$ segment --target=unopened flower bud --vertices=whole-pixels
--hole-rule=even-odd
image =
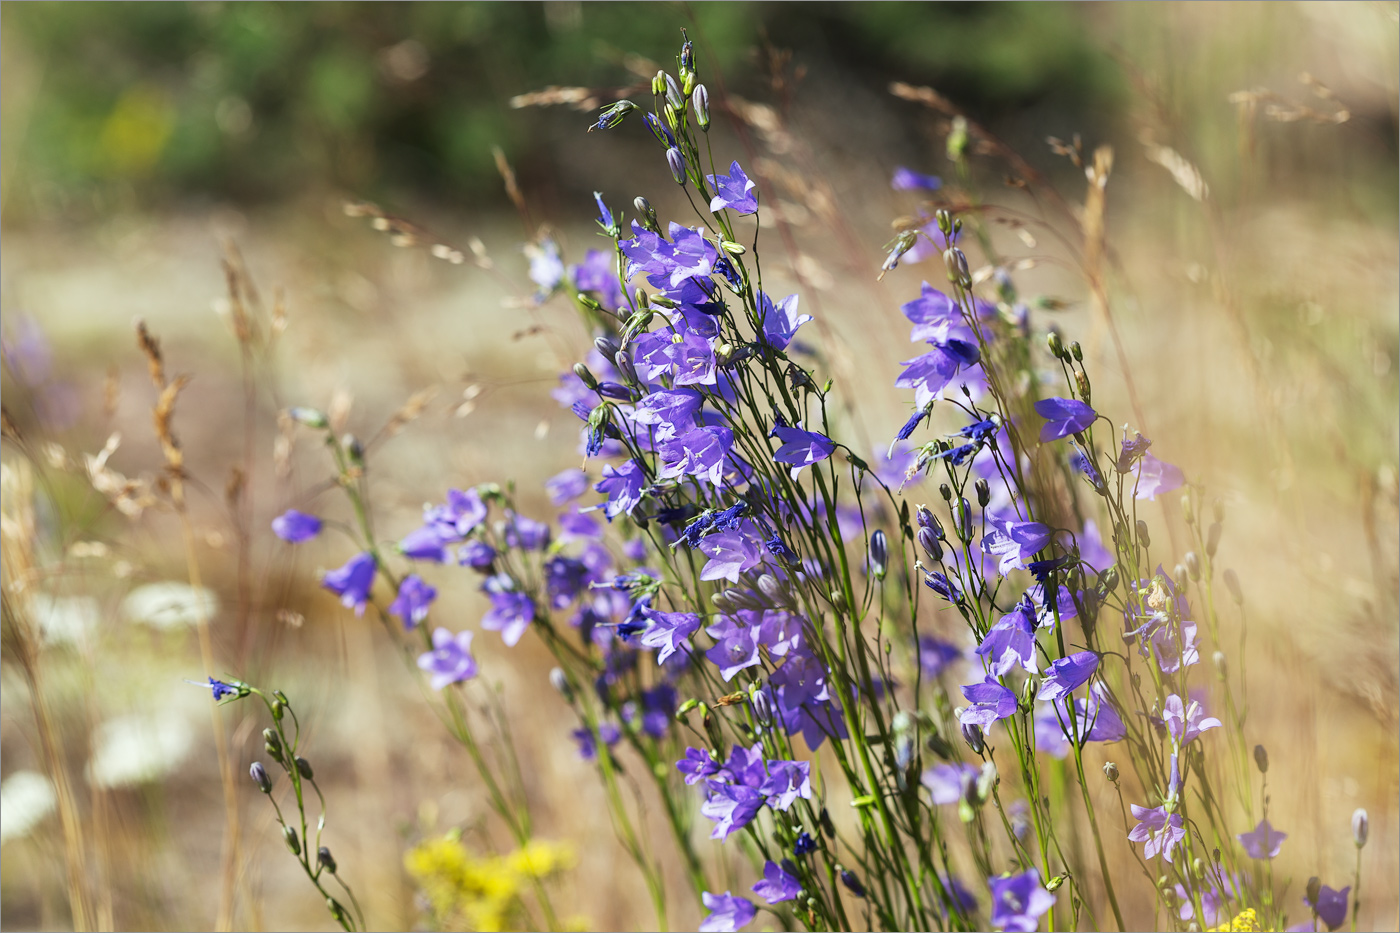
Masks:
[[[1115,762],[1109,761],[1103,765],[1103,771],[1107,779],[1113,783],[1117,783],[1119,779],[1120,775],[1118,767]]]
[[[662,77],[664,78],[665,92],[668,104],[678,112],[684,109],[686,101],[680,87],[673,77],[662,71]]]
[[[675,182],[683,187],[686,185],[686,168],[684,159],[679,148],[673,147],[667,150],[666,157],[668,166]]]
[[[887,570],[888,558],[888,548],[885,532],[881,529],[876,529],[871,536],[869,546],[869,556],[876,579],[884,579]]]
[[[1083,359],[1082,349],[1078,341],[1070,343],[1070,352],[1074,360],[1082,363]]]
[[[924,505],[919,505],[916,511],[916,521],[920,528],[927,528],[933,523],[934,517],[931,511]]]
[[[346,454],[349,461],[354,465],[363,465],[364,461],[364,453],[363,446],[357,436],[352,433],[346,433],[341,440],[341,444]]]
[[[250,776],[261,792],[265,794],[270,793],[271,787],[271,780],[264,766],[260,762],[254,761],[250,768]]]
[[[1046,891],[1052,893],[1059,889],[1062,886],[1066,879],[1065,875],[1056,875],[1047,882],[1045,886]]]
[[[947,483],[940,483],[939,490],[940,494],[945,501],[951,501],[952,495],[952,491]]]
[[[961,730],[965,741],[974,754],[982,754],[984,747],[984,742],[982,730],[977,724],[972,723],[962,725]]]
[[[1086,373],[1081,369],[1073,371],[1076,384],[1081,400],[1086,404],[1092,404],[1091,395],[1091,386]],[[1073,346],[1077,348],[1079,344],[1075,343]]]
[[[1190,494],[1189,493],[1181,497],[1181,506],[1183,515],[1183,519],[1188,526],[1194,524],[1195,518],[1194,511]]]
[[[1368,839],[1369,827],[1369,820],[1367,812],[1364,808],[1358,808],[1353,815],[1351,824],[1354,843],[1358,849],[1364,847]]]
[[[598,382],[589,369],[584,363],[580,362],[575,364],[573,368],[574,373],[584,384],[586,388],[592,390],[597,388]]]
[[[971,505],[965,497],[959,499],[955,509],[955,515],[958,525],[959,540],[966,544],[971,542],[973,535]]]
[[[308,760],[298,755],[295,759],[295,764],[298,772],[302,778],[309,780],[314,779],[314,772],[312,767]]]
[[[639,196],[634,199],[634,206],[642,220],[642,225],[648,230],[658,234],[660,230],[657,214],[645,197]]]
[[[858,898],[865,898],[867,892],[863,885],[854,873],[848,870],[843,869],[840,873],[840,877],[843,884]]]
[[[326,414],[316,409],[307,407],[293,407],[288,410],[288,415],[292,420],[309,427],[320,429],[328,427],[328,418]]]
[[[952,247],[944,252],[943,256],[949,281],[960,285],[965,288],[971,286],[971,279],[970,272],[965,254],[957,247]]]
[[[1320,894],[1321,884],[1320,878],[1316,876],[1312,876],[1308,880],[1305,887],[1305,891],[1307,900],[1311,905],[1316,905]]]
[[[1151,539],[1149,531],[1149,527],[1144,520],[1139,519],[1136,523],[1137,536],[1142,547],[1146,548],[1150,548],[1151,544]]]
[[[935,213],[935,218],[938,228],[946,237],[952,233],[953,227],[953,218],[951,214],[948,210],[939,208]]]
[[[328,847],[322,845],[318,850],[318,864],[334,876],[338,866]]]
[[[1269,767],[1269,760],[1267,752],[1263,745],[1257,743],[1253,751],[1253,756],[1257,767],[1261,774],[1267,774]]]
[[[1064,353],[1064,349],[1061,337],[1057,330],[1051,329],[1047,336],[1047,346],[1052,355],[1057,359],[1061,359]]]
[[[1023,685],[1020,699],[1022,708],[1027,709],[1031,708],[1033,704],[1035,696],[1039,688],[1038,678],[1032,676],[1027,678]]]
[[[277,732],[271,728],[265,728],[262,734],[266,745],[279,761],[281,757],[281,739]]]
[[[1222,527],[1219,521],[1212,523],[1208,530],[1207,537],[1206,550],[1207,556],[1212,558],[1215,556],[1221,536]]]
[[[988,504],[990,500],[990,488],[986,478],[979,478],[975,483],[976,498],[980,507],[985,508]]]
[[[283,829],[284,840],[287,846],[294,856],[299,856],[301,852],[301,848],[299,838],[295,829],[290,826],[284,826]]]
[[[574,692],[564,671],[559,667],[553,667],[549,673],[549,681],[552,687],[564,698],[565,702],[572,704],[574,699]]]
[[[1244,601],[1237,575],[1233,569],[1227,569],[1223,575],[1223,580],[1233,599],[1237,605],[1242,606]]]
[[[695,87],[691,100],[695,115],[696,123],[702,132],[707,132],[710,124],[708,92],[704,85],[700,84]]]
[[[1191,580],[1199,582],[1201,570],[1199,556],[1193,551],[1188,551],[1184,556],[1184,562],[1185,568]]]
[[[1216,650],[1211,658],[1221,678],[1225,678],[1228,673],[1228,664],[1227,657],[1223,652]]]
[[[1178,563],[1173,568],[1174,579],[1178,581],[1185,581],[1188,577],[1188,572],[1187,568],[1184,564]]]
[[[651,80],[651,91],[654,96],[661,96],[665,94],[665,74],[664,70],[658,70]]]
[[[931,528],[924,527],[919,530],[916,537],[921,548],[931,561],[936,563],[942,560],[943,552],[937,536]]]

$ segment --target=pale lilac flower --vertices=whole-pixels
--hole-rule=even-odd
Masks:
[[[740,575],[761,563],[762,553],[751,532],[744,530],[732,530],[710,535],[699,542],[698,549],[710,559],[701,571],[700,580],[707,580],[725,579],[737,584]]]
[[[413,560],[422,560],[443,563],[447,558],[446,546],[455,536],[444,539],[441,526],[434,524],[426,524],[415,530],[398,542],[397,548],[400,553]]]
[[[706,657],[720,669],[720,674],[726,682],[741,670],[759,664],[759,653],[752,629],[739,626],[731,616],[721,616],[718,623],[708,628],[706,633],[717,640],[717,644],[706,653]]]
[[[1097,523],[1093,518],[1085,519],[1083,531],[1077,538],[1077,544],[1079,548],[1081,560],[1094,570],[1103,571],[1115,565],[1116,557],[1105,548]]]
[[[1350,885],[1338,891],[1326,885],[1321,885],[1315,905],[1305,894],[1303,900],[1305,905],[1315,912],[1318,920],[1325,924],[1329,931],[1335,931],[1344,923],[1346,918]],[[1311,922],[1304,929],[1313,929]]]
[[[802,890],[800,882],[795,875],[796,867],[785,859],[783,867],[772,861],[766,861],[763,874],[763,880],[753,886],[752,890],[770,904],[774,904],[794,899]]]
[[[420,669],[431,673],[430,684],[434,690],[442,690],[449,684],[470,679],[477,675],[477,665],[469,651],[473,635],[472,631],[464,631],[455,636],[446,628],[437,628],[432,635],[433,650],[422,654],[417,662]]]
[[[1052,662],[1038,693],[1038,699],[1045,701],[1053,701],[1066,696],[1089,680],[1098,667],[1099,656],[1094,651],[1082,651]]]
[[[758,292],[759,339],[778,350],[786,350],[797,330],[804,324],[813,320],[811,315],[797,313],[799,298],[796,294],[790,295],[776,303],[764,292]]]
[[[1046,422],[1041,431],[1039,440],[1044,443],[1082,432],[1092,425],[1097,416],[1093,408],[1081,401],[1057,397],[1037,401],[1034,406],[1036,411]]]
[[[588,479],[586,474],[582,469],[572,468],[563,471],[545,481],[545,486],[552,505],[560,506],[581,496],[588,489]]]
[[[709,339],[694,333],[687,333],[680,343],[671,343],[671,355],[674,362],[674,384],[678,386],[699,385],[713,385],[717,382],[716,371],[716,356]]]
[[[1193,700],[1184,704],[1180,696],[1173,694],[1166,698],[1163,710],[1163,718],[1174,740],[1179,747],[1184,746],[1209,729],[1220,727],[1224,724],[1216,717],[1206,717],[1204,708],[1200,702]]]
[[[1252,832],[1239,834],[1236,836],[1252,859],[1272,859],[1278,855],[1283,841],[1287,838],[1287,834],[1275,830],[1265,818],[1256,827]]]
[[[362,616],[377,572],[377,562],[372,554],[365,552],[352,558],[340,568],[325,573],[322,578],[322,586],[339,596],[343,605],[347,608],[353,608],[358,616]]]
[[[915,406],[922,408],[937,398],[939,393],[952,381],[959,368],[977,363],[981,357],[977,345],[958,340],[951,340],[945,345],[934,345],[933,349],[918,357],[900,363],[904,370],[894,384],[899,387],[916,389]]]
[[[810,763],[805,761],[799,762],[784,760],[768,760],[766,764],[768,775],[759,787],[759,791],[767,797],[767,804],[775,810],[785,811],[799,798],[811,800]]]
[[[720,486],[725,470],[725,461],[733,442],[733,434],[728,428],[721,426],[707,426],[698,428],[660,444],[657,451],[661,460],[661,468],[657,475],[659,479],[670,479],[685,475],[692,475],[708,480],[712,485]]]
[[[1018,702],[1015,694],[989,676],[981,683],[963,686],[961,690],[965,697],[972,705],[965,709],[959,718],[963,725],[976,725],[984,729],[988,728],[995,722],[1013,715],[1017,710]]]
[[[969,779],[975,780],[979,772],[977,768],[970,764],[962,762],[941,763],[925,770],[921,776],[921,782],[929,791],[934,805],[956,804],[962,797],[966,783]]]
[[[415,627],[427,618],[430,605],[437,598],[438,591],[415,574],[410,574],[402,579],[396,598],[389,607],[389,613],[399,618],[407,629]]]
[[[733,161],[728,175],[706,175],[716,193],[710,202],[710,209],[714,214],[726,208],[730,208],[741,214],[751,214],[756,212],[758,208],[757,201],[753,193],[757,185],[744,172],[737,161]]]
[[[710,792],[708,798],[701,806],[701,814],[716,823],[711,834],[712,839],[724,840],[731,834],[747,825],[756,815],[763,804],[763,796],[755,789],[743,784],[725,783],[709,779],[706,784]]]
[[[322,522],[318,517],[290,508],[272,521],[271,526],[275,536],[289,543],[300,543],[316,537],[322,529]]]
[[[926,677],[936,678],[951,664],[961,659],[964,653],[957,645],[932,635],[919,636],[918,647],[920,668]]]
[[[1181,487],[1184,482],[1183,474],[1178,467],[1160,460],[1149,453],[1144,453],[1135,470],[1135,478],[1136,498],[1154,500],[1158,494],[1172,491]]]
[[[638,424],[654,427],[654,442],[659,443],[692,431],[696,427],[695,418],[703,404],[703,398],[697,390],[686,388],[662,390],[651,393],[633,407],[632,420]]]
[[[641,500],[643,491],[647,484],[644,472],[635,460],[629,460],[618,467],[608,465],[604,466],[601,479],[594,487],[595,491],[606,494],[608,498],[605,513],[610,520],[620,514],[631,514]]]
[[[1186,836],[1181,815],[1177,813],[1168,813],[1164,807],[1150,808],[1131,805],[1132,815],[1139,821],[1128,835],[1130,841],[1145,843],[1143,852],[1144,858],[1151,859],[1160,851],[1168,863],[1173,861],[1172,854],[1175,848]]]
[[[1038,929],[1039,918],[1052,908],[1056,899],[1040,882],[1038,872],[1032,869],[1020,874],[989,879],[992,907],[990,920],[991,926],[1008,932],[1031,933]]]
[[[648,625],[641,635],[639,641],[643,646],[658,649],[657,660],[658,664],[664,664],[677,650],[689,655],[691,648],[689,638],[700,628],[700,617],[693,613],[670,613],[653,610],[648,607],[642,610],[644,616],[648,621]]]
[[[991,527],[982,540],[982,552],[999,557],[998,572],[1004,575],[1011,569],[1025,569],[1027,560],[1033,558],[1036,553],[1048,545],[1052,536],[1049,527],[1039,522],[1020,522],[1009,519],[988,518],[987,524]]]
[[[500,632],[505,645],[514,647],[533,620],[535,607],[529,596],[513,589],[514,583],[507,577],[499,576],[488,579],[485,588],[493,606],[482,619],[481,625],[484,630]]]
[[[625,300],[616,272],[614,253],[590,248],[585,254],[583,262],[569,267],[568,273],[576,288],[582,292],[591,292],[599,303],[611,310],[617,310],[622,307]]]
[[[752,922],[756,912],[755,906],[745,898],[733,896],[727,891],[722,895],[717,895],[706,892],[701,893],[704,907],[711,912],[701,923],[697,929],[702,933],[732,933]]]

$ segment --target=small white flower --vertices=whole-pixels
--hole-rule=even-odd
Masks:
[[[24,837],[54,810],[56,805],[56,795],[51,783],[47,777],[34,771],[22,770],[14,773],[0,784],[0,843]]]
[[[129,593],[123,603],[123,612],[128,620],[145,624],[161,630],[196,626],[201,619],[207,622],[212,621],[218,610],[218,599],[214,592],[206,588],[197,589],[185,583],[169,581],[142,586]]]
[[[107,788],[128,786],[157,780],[178,767],[191,752],[194,742],[193,730],[182,715],[168,712],[160,718],[132,715],[109,720],[98,727],[93,736],[94,753],[88,769],[88,779],[96,785]]]

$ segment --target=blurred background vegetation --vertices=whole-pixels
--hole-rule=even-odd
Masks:
[[[315,570],[343,562],[343,540],[287,548],[272,541],[266,523],[285,506],[342,509],[329,495],[304,499],[327,475],[321,451],[279,447],[278,409],[317,404],[368,437],[417,390],[439,389],[417,423],[375,453],[377,520],[386,538],[412,530],[422,503],[449,486],[516,478],[536,517],[547,516],[540,480],[576,463],[573,415],[556,410],[546,391],[588,344],[567,306],[530,307],[522,246],[548,226],[572,262],[592,243],[593,190],[619,205],[645,193],[665,217],[689,213],[641,125],[585,135],[592,111],[511,106],[515,97],[556,85],[646,100],[645,83],[688,27],[717,111],[714,146],[772,184],[793,238],[765,235],[765,276],[801,297],[832,357],[822,362],[859,406],[855,430],[888,437],[906,417],[908,399],[888,385],[909,348],[898,305],[938,270],[911,263],[875,282],[891,220],[919,203],[888,188],[896,165],[944,176],[947,204],[983,197],[1037,223],[992,230],[1036,316],[1083,340],[1099,398],[1126,421],[1125,379],[1134,378],[1159,452],[1228,503],[1225,543],[1251,601],[1251,721],[1270,747],[1277,825],[1292,834],[1276,870],[1301,880],[1351,863],[1346,821],[1355,806],[1372,808],[1367,925],[1395,929],[1400,777],[1396,591],[1400,524],[1400,244],[1397,240],[1397,4],[1386,3],[11,3],[0,6],[0,299],[3,314],[6,409],[26,436],[56,441],[68,454],[37,465],[59,512],[43,515],[45,664],[108,915],[121,928],[209,927],[224,825],[205,694],[180,682],[202,668],[190,629],[146,620],[128,602],[139,585],[184,579],[178,528],[167,513],[130,520],[93,491],[79,463],[120,432],[113,469],[149,479],[162,462],[149,428],[152,393],[130,326],[139,314],[163,340],[172,371],[196,372],[175,416],[192,472],[206,480],[194,507],[199,557],[219,606],[211,629],[220,669],[288,689],[312,723],[338,860],[366,896],[372,926],[409,929],[422,920],[403,855],[450,828],[466,826],[477,855],[498,851],[470,770],[377,629],[359,622],[316,586]],[[570,903],[594,927],[646,928],[649,909],[626,896],[633,868],[598,820],[602,796],[567,736],[563,703],[543,689],[546,655],[484,635],[472,647],[511,707],[543,836],[580,851]],[[327,917],[290,868],[261,798],[247,785],[238,927],[323,928]],[[21,821],[5,792],[4,928],[64,928],[63,845],[53,817]],[[1046,143],[1115,148],[1106,206],[1112,307],[1132,369],[1122,372],[1077,269],[1085,170]],[[975,151],[963,178],[945,154],[950,121],[889,94],[890,81],[931,86],[1021,154],[1065,199],[1062,214],[1008,181],[1007,163]],[[258,364],[250,459],[243,445],[244,396],[221,266],[234,242],[260,292],[265,326],[285,299],[285,331]],[[340,210],[345,199],[369,199],[478,254],[457,268],[392,243]],[[0,735],[5,779],[44,770],[25,686],[5,664]],[[473,630],[483,608],[470,580],[443,567],[435,619]],[[109,781],[96,766],[123,735],[164,751]],[[258,600],[246,602],[233,555],[241,528],[251,535]],[[262,725],[241,711],[228,716],[235,756],[247,763]],[[230,520],[223,494],[231,463],[244,472],[248,523]],[[524,212],[512,205],[492,150],[498,146],[518,177]],[[1157,521],[1183,527],[1172,502]]]

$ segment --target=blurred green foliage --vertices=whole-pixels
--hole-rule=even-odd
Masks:
[[[145,201],[201,195],[247,202],[283,198],[320,185],[367,194],[404,190],[448,201],[499,191],[490,148],[499,144],[514,159],[530,159],[543,117],[509,110],[510,96],[552,84],[616,87],[636,80],[621,64],[624,53],[639,52],[669,64],[682,24],[691,29],[703,71],[721,67],[732,86],[758,80],[753,50],[765,39],[879,89],[891,77],[939,83],[988,117],[1054,95],[1091,114],[1106,87],[1076,7],[1064,4],[762,3],[561,3],[51,3],[5,4],[2,17],[7,43],[38,76],[19,145],[10,151],[22,189],[69,193],[121,182]]]

